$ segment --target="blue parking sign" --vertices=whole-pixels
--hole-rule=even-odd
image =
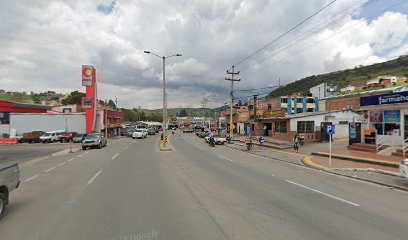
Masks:
[[[335,134],[335,125],[327,125],[327,134]]]

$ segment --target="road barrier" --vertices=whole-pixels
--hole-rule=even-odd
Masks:
[[[16,144],[18,143],[18,139],[16,138],[0,138],[0,144]]]

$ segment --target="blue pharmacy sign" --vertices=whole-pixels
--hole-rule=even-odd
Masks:
[[[360,106],[373,106],[380,105],[393,104],[404,103],[408,103],[408,90],[404,92],[394,93],[390,94],[386,94],[373,96],[361,97],[360,102]]]

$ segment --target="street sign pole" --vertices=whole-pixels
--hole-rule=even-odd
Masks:
[[[332,150],[331,146],[332,144],[331,137],[332,139],[332,134],[330,134],[329,137],[329,167],[333,166],[332,165]]]
[[[335,134],[335,125],[332,124],[327,126],[327,130],[326,132],[329,136],[329,167],[333,166],[332,165],[332,135]]]

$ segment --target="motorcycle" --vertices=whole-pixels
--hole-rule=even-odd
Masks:
[[[246,146],[248,151],[252,149],[254,144],[253,144],[252,140],[246,140]]]
[[[215,142],[213,138],[210,138],[209,141],[209,146],[214,147],[215,147]]]

